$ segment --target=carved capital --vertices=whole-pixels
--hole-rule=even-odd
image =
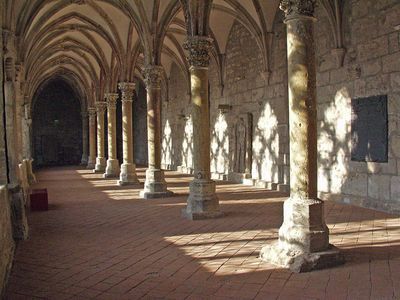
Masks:
[[[91,117],[95,117],[96,115],[96,108],[92,107],[89,107],[88,110],[89,119]]]
[[[146,89],[160,89],[161,87],[161,81],[163,69],[162,66],[154,65],[150,65],[146,66],[143,72],[144,79],[146,87]]]
[[[107,102],[105,101],[97,101],[95,105],[96,106],[96,110],[97,114],[104,113],[107,106]]]
[[[184,49],[189,51],[188,61],[190,66],[195,67],[207,68],[209,66],[210,56],[210,52],[212,47],[212,43],[213,39],[205,36],[192,36],[187,38],[183,45]]]
[[[135,90],[136,84],[132,82],[120,82],[118,85],[122,95],[122,102],[132,102],[133,100],[133,95]]]
[[[114,93],[109,93],[105,94],[105,95],[107,103],[107,108],[111,109],[116,108],[116,104],[118,99],[118,94]]]
[[[301,17],[310,17],[314,18],[314,14],[317,0],[281,0],[280,4],[280,8],[285,14],[286,19],[289,19]]]

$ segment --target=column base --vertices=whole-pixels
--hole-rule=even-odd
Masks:
[[[187,200],[187,207],[182,210],[182,216],[186,218],[191,220],[195,220],[217,218],[223,216],[223,212],[220,211],[219,202],[218,198],[215,191],[215,182],[211,180],[198,179],[194,179],[190,184],[190,192],[189,196]]]
[[[90,158],[87,164],[86,169],[94,169],[95,167],[95,161],[94,160],[90,160]]]
[[[284,203],[284,220],[282,225],[279,230],[279,240],[273,244],[264,247],[260,254],[260,258],[273,264],[288,268],[295,272],[305,272],[335,266],[345,262],[338,249],[329,244],[329,230],[325,223],[324,216],[324,202],[318,199],[311,199],[289,198]]]
[[[118,181],[118,185],[123,186],[133,185],[134,186],[140,186],[140,183],[137,177],[136,171],[135,168],[136,168],[135,164],[130,163],[126,163],[121,165],[120,180]]]
[[[345,261],[344,257],[341,253],[338,248],[330,244],[326,250],[317,252],[295,252],[282,248],[278,242],[273,243],[273,244],[263,247],[260,253],[260,258],[265,261],[284,268],[289,268],[293,272],[299,273],[304,272],[309,272],[315,270],[333,267],[343,264]]]
[[[157,169],[147,169],[146,172],[146,180],[144,185],[144,189],[140,193],[140,197],[146,199],[152,199],[159,198],[170,197],[175,194],[167,189],[167,185],[164,178],[164,174],[163,170]]]
[[[86,155],[82,155],[81,161],[80,165],[84,166],[88,164],[88,156]]]
[[[118,178],[120,171],[119,163],[118,159],[108,159],[107,161],[107,165],[105,171],[105,172],[103,175],[104,178]]]
[[[106,158],[102,157],[97,157],[95,167],[93,171],[95,173],[104,173],[106,166]]]

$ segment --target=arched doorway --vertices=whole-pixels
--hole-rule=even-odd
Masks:
[[[36,94],[33,101],[32,122],[32,138],[34,162],[36,167],[69,165],[79,165],[82,153],[82,128],[81,107],[78,95],[67,82],[61,79],[54,79],[43,86]]]
[[[133,108],[134,113],[133,116],[134,138],[134,142],[135,164],[142,166],[147,166],[148,162],[148,150],[147,127],[147,94],[146,89],[144,85],[141,81],[138,81],[136,87],[136,94],[134,99]]]

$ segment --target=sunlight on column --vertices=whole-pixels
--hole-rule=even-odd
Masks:
[[[167,118],[164,128],[163,132],[162,145],[162,163],[166,165],[171,165],[172,163],[172,134],[171,136],[172,130],[170,126],[169,120]]]
[[[278,127],[278,120],[276,115],[270,104],[266,103],[260,114],[255,130],[253,141],[253,157],[252,174],[253,178],[257,178],[271,182],[277,182],[278,180],[277,160],[279,156],[279,137],[277,129]]]
[[[229,151],[228,127],[225,115],[220,112],[215,122],[212,138],[211,145],[212,156],[211,167],[211,172],[215,172],[223,174],[228,172],[228,165],[229,159],[228,155]]]

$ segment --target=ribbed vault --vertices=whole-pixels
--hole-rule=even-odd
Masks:
[[[188,81],[188,65],[182,45],[187,35],[187,28],[181,2],[177,0],[55,0],[51,1],[37,0],[28,1],[20,0],[6,0],[7,6],[3,27],[15,33],[19,50],[17,62],[23,66],[24,92],[27,99],[31,99],[38,87],[52,76],[62,76],[74,82],[84,93],[89,105],[103,98],[105,93],[116,91],[118,81],[133,81],[135,77],[141,78],[143,67],[148,64],[162,65],[164,70],[164,81],[169,78],[172,62],[177,65]],[[215,40],[212,55],[218,69],[221,88],[224,84],[224,68],[226,45],[231,28],[235,20],[241,23],[254,36],[263,56],[263,70],[268,78],[270,71],[269,55],[274,33],[273,25],[278,11],[279,0],[213,0],[209,20],[210,27],[208,35]],[[323,0],[322,5],[327,9],[337,43],[340,48],[340,20],[335,13],[335,3],[342,5],[340,0]]]

